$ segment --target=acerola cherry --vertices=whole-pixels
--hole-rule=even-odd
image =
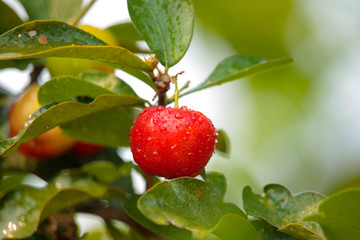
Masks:
[[[41,135],[22,145],[17,149],[25,155],[33,157],[39,160],[42,160],[50,158],[59,156],[65,153],[70,150],[75,141],[70,138],[62,135],[61,130],[58,126]],[[33,85],[22,94],[13,104],[11,108],[9,113],[9,117],[10,137],[15,136],[20,130],[23,126],[27,118],[41,106],[37,100],[37,94],[39,89],[39,85]]]
[[[130,146],[135,161],[144,172],[150,175],[162,176],[168,179],[185,176],[195,177],[201,172],[213,154],[216,143],[217,133],[210,119],[198,111],[190,110],[185,107],[179,108],[175,108],[159,106],[151,106],[142,111],[134,122],[130,135]]]

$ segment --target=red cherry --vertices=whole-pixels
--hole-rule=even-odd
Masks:
[[[217,134],[211,120],[201,113],[197,111],[190,110],[185,107],[179,108],[166,108],[162,106],[151,106],[142,111],[135,121],[130,134],[130,146],[135,161],[144,172],[150,175],[162,176],[168,179],[185,176],[195,177],[201,172],[213,154],[216,142]]]

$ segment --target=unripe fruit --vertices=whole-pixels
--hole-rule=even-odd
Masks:
[[[52,77],[63,75],[67,75],[78,76],[80,73],[88,71],[100,72],[109,73],[113,73],[115,68],[105,63],[97,61],[84,59],[68,58],[47,58],[45,64],[49,71]],[[104,30],[99,29],[92,26],[86,25],[78,27],[81,29],[95,36],[106,43],[110,45],[117,45],[118,43],[117,39],[113,35],[110,31]]]
[[[199,112],[187,109],[186,107],[178,108],[166,108],[162,106],[151,106],[142,111],[134,122],[130,135],[130,146],[135,161],[139,166],[141,170],[150,175],[155,175],[164,177],[168,179],[185,176],[195,177],[201,172],[213,154],[216,143],[217,133],[211,121],[206,116]]]
[[[61,129],[58,127],[56,127],[25,143],[18,148],[19,151],[28,156],[30,156],[40,160],[59,156],[69,151],[73,144],[74,144],[74,140],[65,136],[61,134]],[[9,113],[9,117],[10,137],[15,136],[20,130],[23,126],[28,117],[39,108],[41,107],[37,100],[37,94],[39,89],[39,85],[33,85],[22,94],[13,104],[11,108]]]

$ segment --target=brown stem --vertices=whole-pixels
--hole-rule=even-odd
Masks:
[[[161,92],[163,93],[159,93],[158,98],[158,105],[161,106],[165,106],[167,105],[166,98],[166,92]]]
[[[39,66],[34,66],[34,67],[31,73],[30,74],[30,81],[29,86],[33,84],[34,84],[38,83],[38,79],[41,73],[44,68],[44,66],[42,65],[37,65]]]

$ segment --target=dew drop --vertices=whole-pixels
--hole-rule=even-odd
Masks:
[[[166,127],[162,127],[159,129],[163,132],[167,131],[167,128]]]
[[[147,140],[150,141],[152,140],[152,137],[148,137]]]
[[[190,136],[192,134],[190,133],[192,132],[188,131],[187,130],[186,135]]]
[[[181,109],[188,110],[188,107],[186,106],[182,106]]]
[[[175,149],[177,146],[177,144],[173,144],[175,145],[171,146],[171,150]]]
[[[176,113],[175,116],[176,119],[182,119],[184,116],[180,113]]]
[[[27,32],[29,33],[28,34],[31,38],[37,35],[37,31],[35,30],[31,30]]]
[[[193,152],[189,152],[188,155],[189,156],[191,156],[195,154]]]
[[[158,117],[154,117],[152,120],[153,123],[157,125],[158,124],[160,123],[160,119]]]
[[[20,34],[18,34],[18,37],[21,38],[23,36]]]
[[[141,152],[142,150],[140,148],[136,148],[137,153],[138,152]]]
[[[154,150],[153,155],[157,155],[158,153],[159,152],[155,151]]]
[[[198,120],[199,123],[203,123],[204,121],[205,120],[201,117],[199,117]]]

